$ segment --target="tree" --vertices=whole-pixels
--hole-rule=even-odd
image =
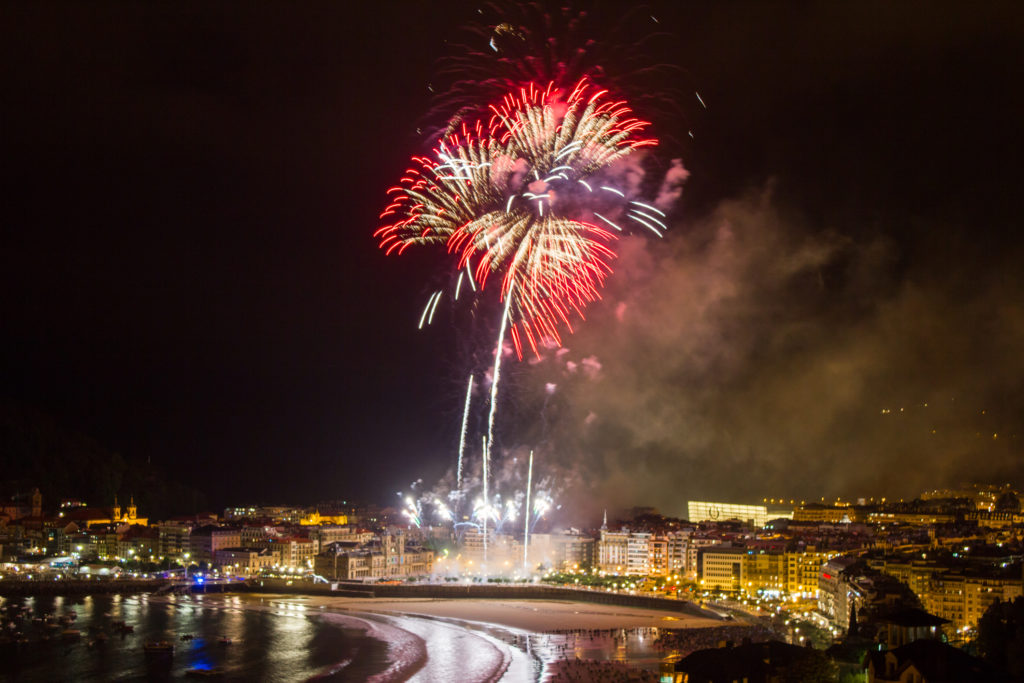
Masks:
[[[807,654],[777,672],[779,683],[833,683],[838,680],[839,671],[837,666],[824,652],[807,648]]]
[[[979,621],[977,642],[979,653],[990,664],[1009,673],[1015,680],[1024,680],[1024,598],[1019,597],[1012,601],[993,603]]]
[[[812,622],[805,620],[795,620],[790,623],[791,632],[795,637],[793,643],[799,645],[808,643],[815,648],[822,650],[832,645],[833,641],[832,635],[828,630],[820,628]]]

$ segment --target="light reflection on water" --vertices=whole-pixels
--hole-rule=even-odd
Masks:
[[[230,679],[277,681],[305,680],[329,670],[339,662],[352,658],[352,662],[326,679],[341,681],[361,681],[382,668],[386,660],[386,645],[365,637],[360,630],[340,628],[303,609],[269,609],[261,598],[212,594],[164,597],[100,595],[68,598],[58,596],[0,599],[0,607],[15,603],[27,608],[26,618],[16,622],[16,631],[30,640],[22,646],[0,644],[0,681],[155,680],[181,678],[192,668],[222,668]],[[50,614],[60,617],[76,611],[77,619],[68,626],[81,632],[79,641],[64,641],[60,630],[32,620]],[[165,639],[174,645],[174,657],[163,665],[156,665],[143,654],[143,643]],[[134,627],[134,634],[121,634],[113,622],[121,620]],[[180,640],[185,633],[194,636],[190,641]]]

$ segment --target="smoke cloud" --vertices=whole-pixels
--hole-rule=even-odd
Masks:
[[[1020,289],[1020,271],[966,258],[963,244],[900,245],[886,237],[854,239],[785,213],[767,189],[723,204],[699,225],[676,226],[665,241],[628,236],[619,243],[620,256],[603,302],[593,307],[570,345],[533,367],[518,392],[546,397],[550,435],[537,458],[566,487],[562,499],[596,507],[651,504],[670,514],[684,514],[688,499],[758,501],[764,497],[811,499],[864,495],[915,496],[925,489],[979,479],[1010,481],[1021,474],[1021,401],[1024,391],[1024,306],[1011,295]],[[559,393],[548,396],[541,387],[558,382]]]

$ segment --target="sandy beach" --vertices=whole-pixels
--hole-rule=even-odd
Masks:
[[[537,600],[376,598],[345,598],[311,596],[302,600],[315,609],[322,605],[328,609],[367,613],[408,615],[457,620],[502,626],[535,633],[576,629],[696,628],[722,625],[721,621],[674,612],[580,602]]]

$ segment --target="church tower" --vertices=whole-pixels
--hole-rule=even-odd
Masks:
[[[137,518],[137,509],[134,503],[133,495],[130,498],[130,503],[127,510],[128,518],[129,521],[135,521]]]
[[[121,509],[117,500],[117,497],[115,493],[114,500],[114,504],[112,510],[112,521],[119,521],[121,516]]]

